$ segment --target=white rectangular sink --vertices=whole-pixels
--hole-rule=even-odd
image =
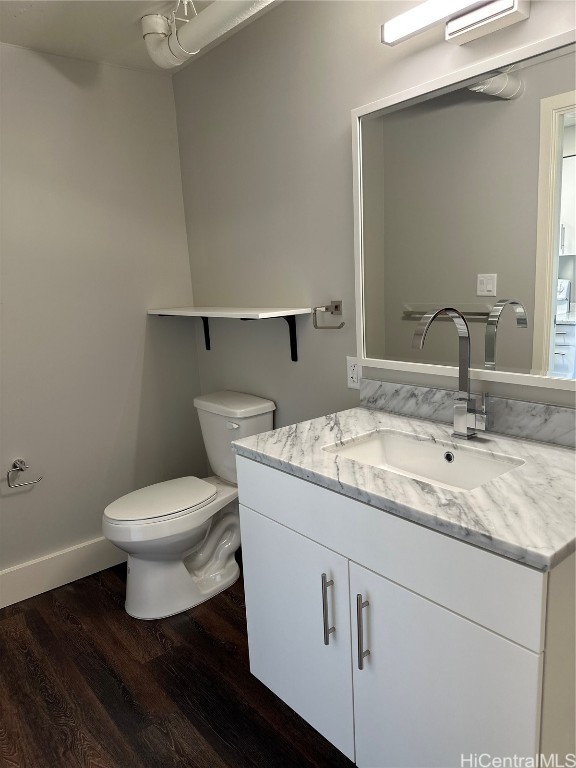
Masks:
[[[438,440],[426,436],[386,429],[373,431],[353,438],[343,444],[333,444],[324,446],[323,450],[353,461],[384,469],[437,486],[453,490],[472,490],[524,464],[523,460],[510,456],[499,454],[471,445]]]

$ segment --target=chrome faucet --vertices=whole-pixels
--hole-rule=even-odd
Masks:
[[[470,337],[468,325],[463,315],[456,309],[449,307],[445,307],[425,314],[420,321],[414,334],[412,347],[416,349],[422,349],[429,327],[438,316],[443,314],[452,319],[457,328],[459,340],[459,390],[455,396],[454,403],[454,421],[453,436],[468,439],[475,437],[477,430],[485,431],[486,427],[486,412],[484,398],[480,399],[471,396],[469,372],[470,366]]]
[[[528,326],[526,309],[522,303],[515,299],[504,299],[497,301],[491,311],[487,321],[485,337],[485,369],[496,370],[495,358],[496,356],[496,341],[498,325],[502,311],[506,305],[510,304],[515,309],[517,328],[527,328]]]

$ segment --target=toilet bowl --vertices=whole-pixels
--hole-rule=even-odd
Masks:
[[[273,402],[250,395],[226,391],[195,398],[194,403],[198,410],[202,432],[210,464],[218,474],[202,479],[190,476],[155,484],[130,493],[113,502],[104,511],[102,528],[104,536],[129,555],[125,607],[128,614],[141,620],[162,618],[190,609],[232,585],[239,577],[239,569],[234,556],[240,542],[235,460],[231,445],[233,440],[272,429]]]

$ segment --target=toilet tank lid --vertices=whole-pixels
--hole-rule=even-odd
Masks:
[[[198,409],[216,414],[236,418],[244,418],[263,414],[275,410],[276,407],[273,401],[248,394],[231,391],[220,391],[215,393],[199,396],[194,399],[194,406]]]
[[[188,476],[154,484],[132,492],[118,499],[107,506],[104,512],[105,517],[112,521],[123,522],[146,520],[171,515],[188,509],[199,508],[206,505],[216,497],[218,489],[210,483],[196,477]]]

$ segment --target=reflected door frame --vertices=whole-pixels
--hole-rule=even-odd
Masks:
[[[576,108],[576,90],[541,99],[540,120],[540,141],[536,262],[534,330],[533,339],[533,370],[551,371],[551,340],[553,335],[556,302],[553,288],[557,281],[560,231],[560,207],[563,152],[564,115]]]

